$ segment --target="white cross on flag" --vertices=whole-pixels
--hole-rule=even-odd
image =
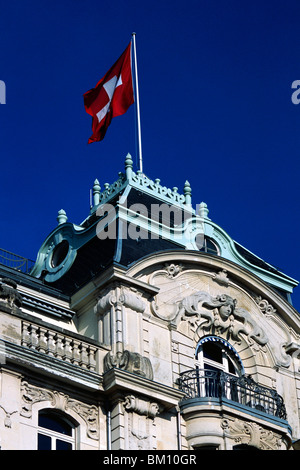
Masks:
[[[119,116],[125,113],[134,101],[131,65],[131,42],[117,61],[95,87],[84,94],[84,105],[87,113],[93,117],[92,124],[92,129],[93,133],[87,143],[101,141],[104,137],[113,117]]]

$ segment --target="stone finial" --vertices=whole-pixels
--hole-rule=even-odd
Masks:
[[[93,187],[93,191],[94,205],[95,206],[99,205],[100,197],[100,192],[101,188],[98,179],[95,179]]]
[[[209,210],[208,211],[207,204],[204,202],[202,202],[199,206],[199,216],[203,218],[208,218],[208,214]]]
[[[191,187],[189,182],[187,181],[186,180],[184,187],[185,203],[186,205],[191,206]]]
[[[126,176],[127,180],[129,180],[131,179],[133,166],[133,161],[131,155],[128,153],[125,160],[125,164]]]
[[[57,220],[59,225],[67,222],[68,218],[67,219],[66,213],[62,208],[58,213]]]

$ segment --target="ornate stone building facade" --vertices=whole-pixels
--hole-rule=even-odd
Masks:
[[[182,195],[176,188],[169,189],[132,169],[132,160],[129,154],[125,162],[125,170],[114,184],[105,184],[103,192],[97,179],[93,189],[93,202],[88,218],[79,225],[69,223],[63,210],[58,213],[58,225],[45,240],[29,273],[0,264],[0,366],[0,433],[2,449],[60,449],[105,450],[134,449],[158,450],[253,449],[274,450],[297,449],[300,436],[300,314],[291,306],[291,294],[297,282],[260,259],[236,242],[209,218],[206,204],[200,204],[195,211],[192,206],[190,185],[186,182]]]

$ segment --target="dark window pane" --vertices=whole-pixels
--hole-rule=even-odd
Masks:
[[[205,445],[203,446],[195,447],[194,450],[197,451],[201,451],[205,450],[203,451],[209,450],[209,451],[213,450],[217,450],[217,446],[213,445]]]
[[[208,239],[205,241],[207,242],[206,245],[206,250],[208,253],[217,254],[218,254],[217,248],[216,247],[213,242],[212,242]]]
[[[67,240],[64,240],[55,247],[52,255],[51,264],[54,268],[58,266],[63,262],[67,255],[69,250],[69,244]]]
[[[204,370],[206,371],[221,372],[219,371],[222,370],[217,367],[215,367],[210,364],[208,364],[204,363]]]
[[[208,237],[204,237],[204,241],[202,237],[196,237],[196,244],[199,250],[200,251],[213,254],[216,255],[218,255],[218,251],[217,247]]]
[[[67,442],[57,439],[56,442],[56,450],[72,450],[72,444],[68,442]]]
[[[222,364],[222,351],[220,347],[212,342],[208,342],[203,344],[203,353],[204,357],[219,363]]]
[[[38,450],[51,450],[51,438],[52,437],[41,434],[38,434]]]
[[[236,373],[236,369],[233,363],[229,357],[228,359],[228,365],[229,373],[235,374]]]
[[[240,450],[255,451],[259,451],[260,449],[256,447],[247,445],[245,444],[241,444],[239,445],[233,446],[233,450]]]
[[[70,436],[72,435],[72,427],[58,416],[56,416],[53,414],[40,414],[39,417],[39,426],[43,427],[47,429],[51,430]]]

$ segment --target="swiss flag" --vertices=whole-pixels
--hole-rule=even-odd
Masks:
[[[112,119],[125,113],[134,102],[134,98],[132,81],[131,58],[131,42],[117,61],[97,84],[94,88],[88,91],[84,94],[84,105],[87,113],[92,116],[92,129],[93,133],[87,143],[101,141],[104,137]]]

